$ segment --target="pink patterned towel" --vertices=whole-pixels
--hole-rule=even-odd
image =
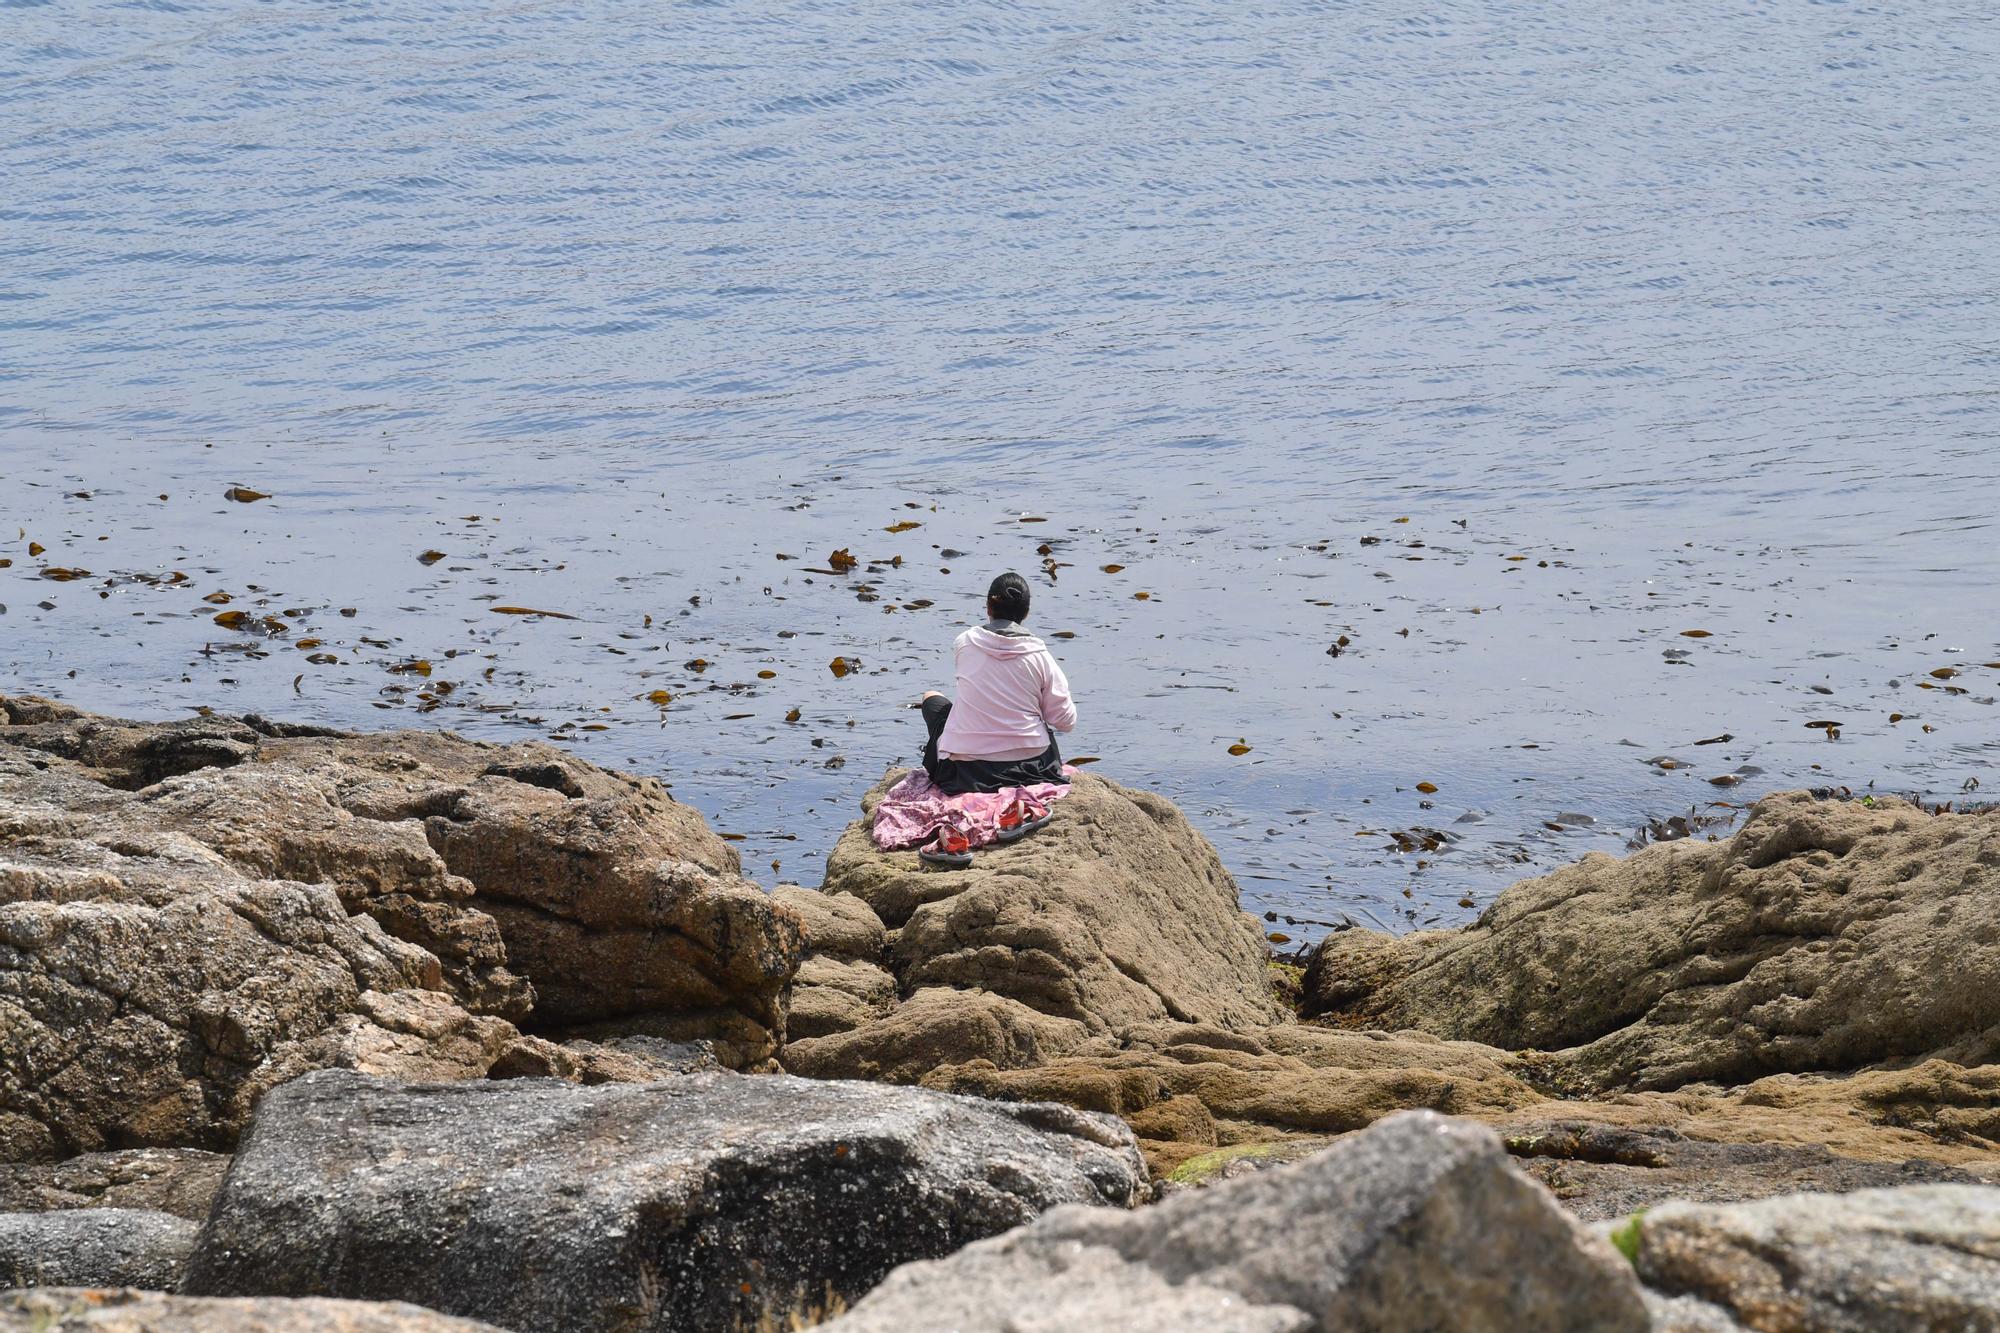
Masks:
[[[871,834],[877,847],[886,851],[916,847],[928,841],[939,828],[950,827],[963,833],[973,848],[996,842],[1001,813],[1018,798],[1046,809],[1070,790],[1068,783],[1042,783],[1005,789],[994,793],[944,794],[920,768],[908,774],[885,793],[875,811]],[[1075,770],[1065,765],[1064,776],[1070,776]]]

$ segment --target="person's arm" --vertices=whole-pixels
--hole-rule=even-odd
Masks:
[[[954,696],[963,692],[959,679],[962,660],[967,647],[970,631],[965,631],[954,638],[951,650],[952,658],[953,692]]]
[[[1053,731],[1068,733],[1076,725],[1077,715],[1066,677],[1052,655],[1045,655],[1047,667],[1042,683],[1040,705],[1041,717]]]

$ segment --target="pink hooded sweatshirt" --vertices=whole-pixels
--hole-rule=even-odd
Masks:
[[[1025,633],[1003,634],[982,626],[964,631],[954,642],[956,684],[954,701],[939,740],[938,752],[943,758],[1017,760],[1040,755],[1049,745],[1048,729],[1068,733],[1076,723],[1076,712],[1064,672],[1041,640]]]

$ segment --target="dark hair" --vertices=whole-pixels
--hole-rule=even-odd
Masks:
[[[991,613],[998,619],[1018,622],[1026,619],[1030,606],[1030,592],[1026,581],[1019,573],[1009,572],[996,577],[989,587],[987,597]]]

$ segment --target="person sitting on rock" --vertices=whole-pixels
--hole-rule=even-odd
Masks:
[[[1070,732],[1078,718],[1065,675],[1045,644],[1022,627],[1030,606],[1029,586],[1023,577],[1010,571],[992,580],[987,597],[987,624],[962,632],[954,642],[956,701],[937,691],[925,692],[920,705],[928,732],[922,763],[932,782],[946,794],[989,793],[1032,784],[1064,781],[1062,761],[1053,732]]]

